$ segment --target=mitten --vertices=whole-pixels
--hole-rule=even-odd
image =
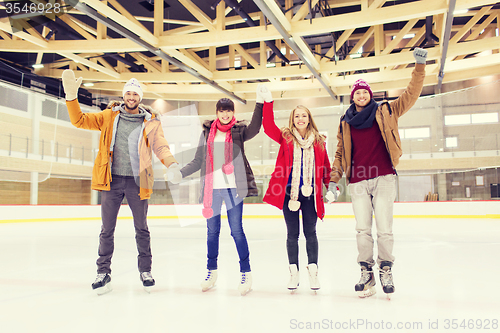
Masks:
[[[78,96],[78,90],[81,84],[83,78],[81,76],[77,79],[75,79],[75,75],[73,71],[71,70],[64,70],[62,76],[62,82],[63,86],[66,96],[66,100],[69,101],[75,100]]]
[[[428,51],[422,48],[415,48],[413,52],[413,55],[415,59],[417,64],[425,64],[426,62]]]

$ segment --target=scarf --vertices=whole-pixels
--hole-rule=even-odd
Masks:
[[[225,160],[221,170],[227,175],[233,173],[234,167],[232,163],[233,157],[233,142],[230,128],[231,129],[236,122],[236,118],[234,117],[228,124],[224,125],[220,123],[219,119],[213,120],[210,130],[207,141],[206,166],[203,207],[202,212],[203,216],[207,219],[213,217],[212,203],[213,185],[214,141],[217,130],[219,130],[226,133],[224,150]]]
[[[353,102],[350,106],[346,112],[345,117],[347,123],[357,129],[363,129],[372,127],[378,105],[372,98],[369,104],[360,112],[356,111],[356,106]]]
[[[290,200],[287,207],[292,211],[297,211],[300,207],[300,202],[298,201],[299,191],[301,169],[303,173],[303,185],[301,189],[303,196],[308,197],[312,194],[313,190],[312,184],[314,165],[314,150],[313,145],[315,138],[314,134],[311,133],[307,139],[303,139],[296,129],[294,127],[292,133],[298,141],[298,145],[294,143],[293,159],[292,176],[290,196]]]

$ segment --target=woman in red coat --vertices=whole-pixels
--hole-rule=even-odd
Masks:
[[[280,144],[276,165],[264,198],[265,202],[282,209],[287,228],[287,249],[291,278],[287,288],[294,291],[299,284],[298,246],[299,230],[299,210],[302,210],[303,231],[306,239],[306,247],[308,259],[308,270],[311,289],[316,290],[321,288],[317,277],[318,245],[316,230],[317,218],[323,219],[325,214],[323,199],[323,184],[328,188],[331,169],[326,149],[325,136],[320,134],[309,110],[303,106],[298,106],[290,113],[289,126],[281,129],[277,127],[274,120],[272,96],[265,86],[261,85],[257,92],[264,97],[263,120],[264,132],[272,139]]]

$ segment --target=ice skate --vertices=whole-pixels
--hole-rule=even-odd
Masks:
[[[203,292],[207,291],[213,287],[214,287],[217,279],[217,270],[208,270],[207,276],[203,282],[201,283],[201,287]]]
[[[383,290],[389,300],[390,300],[392,295],[395,291],[395,289],[393,281],[392,271],[391,269],[392,263],[388,262],[383,262],[380,266],[379,275]]]
[[[299,274],[298,269],[296,264],[292,264],[289,266],[290,274],[290,280],[287,286],[288,289],[292,291],[296,290],[299,285]]]
[[[251,272],[242,272],[241,275],[241,281],[238,289],[241,295],[244,296],[251,291],[252,283],[252,279]]]
[[[318,269],[317,264],[313,264],[310,264],[307,266],[309,274],[310,288],[315,291],[320,289],[320,284],[318,278]]]
[[[373,272],[371,268],[369,270],[366,266],[362,265],[361,266],[361,277],[359,282],[355,285],[355,289],[358,294],[359,298],[364,298],[369,297],[375,294],[376,294],[375,284],[376,284]]]
[[[152,288],[155,284],[155,281],[152,276],[151,272],[142,272],[140,275],[140,280],[142,281],[144,289],[146,292],[150,293]]]
[[[97,295],[102,295],[111,291],[112,291],[111,281],[111,277],[110,274],[106,273],[98,273],[96,279],[92,285],[92,289],[96,291]]]

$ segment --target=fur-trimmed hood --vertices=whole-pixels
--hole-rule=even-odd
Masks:
[[[205,120],[202,124],[203,128],[208,130],[210,129],[212,124],[215,120],[215,119],[213,120]],[[241,121],[237,121],[233,126],[237,127],[241,127],[248,126],[248,121],[246,120],[239,120]]]
[[[124,109],[124,102],[116,101],[112,101],[108,103],[107,107],[108,109],[112,109],[113,111],[117,111],[121,108],[122,109]],[[139,104],[139,109],[140,109],[148,113],[156,116],[160,116],[160,113],[156,110],[150,106],[142,104]]]

